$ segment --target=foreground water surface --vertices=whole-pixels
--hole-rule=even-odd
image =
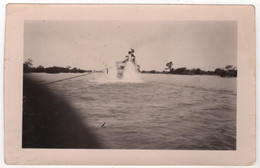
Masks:
[[[119,149],[181,149],[232,150],[236,150],[236,78],[223,78],[215,76],[183,75],[149,74],[140,74],[139,78],[134,80],[130,79],[121,81],[117,79],[109,78],[106,73],[96,73],[47,85],[46,86],[51,90],[71,103],[78,117],[91,129],[104,146],[104,148]],[[35,79],[40,83],[49,82],[69,77],[72,77],[81,74],[57,74],[34,73],[25,75]]]

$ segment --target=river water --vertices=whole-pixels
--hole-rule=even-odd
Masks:
[[[236,150],[236,78],[223,78],[215,76],[151,74],[139,74],[137,79],[120,80],[112,77],[110,71],[109,74],[105,73],[95,73],[80,77],[47,85],[53,92],[69,101],[71,105],[75,110],[76,115],[91,129],[104,146],[104,148],[119,149],[173,149],[206,150]],[[25,74],[41,82],[49,82],[78,75],[70,73],[66,74],[56,74],[35,73],[31,74]]]

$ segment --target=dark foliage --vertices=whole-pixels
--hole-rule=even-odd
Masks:
[[[164,69],[162,72],[160,71],[153,70],[147,71],[144,70],[140,72],[142,73],[150,73],[157,74],[161,73],[166,74],[174,74],[191,75],[215,75],[223,77],[237,77],[237,70],[235,66],[229,65],[228,65],[223,68],[218,68],[213,71],[206,71],[202,70],[199,68],[192,69],[188,69],[185,67],[177,68],[175,69],[171,66],[173,66],[173,63],[172,62],[168,62],[166,65],[165,71]]]
[[[29,59],[23,64],[24,73],[28,73],[32,72],[37,73],[76,73],[93,72],[90,70],[84,70],[77,68],[76,67],[72,68],[69,66],[65,68],[66,67],[57,67],[59,66],[48,67],[46,68],[42,66],[41,65],[37,67],[33,67],[32,61],[33,60]]]
[[[143,73],[162,74],[173,74],[192,75],[215,75],[223,77],[237,77],[237,71],[236,67],[232,65],[228,65],[223,68],[217,68],[213,71],[206,71],[202,70],[199,68],[192,69],[188,69],[185,67],[178,68],[174,69],[173,67],[173,63],[171,62],[167,62],[165,70],[161,71],[152,70],[148,71],[144,70],[140,72]],[[29,59],[25,61],[23,65],[24,73],[28,73],[32,72],[39,73],[45,72],[43,73],[76,73],[93,72],[90,70],[84,70],[77,68],[76,67],[72,68],[69,66],[65,68],[56,66],[44,68],[43,66],[33,67],[32,61],[33,60]]]

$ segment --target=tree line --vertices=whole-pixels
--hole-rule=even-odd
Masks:
[[[165,70],[161,71],[152,70],[148,71],[141,71],[141,73],[155,73],[170,74],[174,74],[191,75],[215,75],[223,77],[237,77],[237,71],[236,67],[232,65],[228,65],[222,68],[217,68],[213,71],[208,71],[202,70],[199,68],[188,69],[185,67],[178,68],[174,69],[173,67],[173,63],[172,62],[168,62],[166,65],[166,66]]]
[[[222,68],[217,68],[213,71],[208,71],[202,70],[199,68],[188,69],[185,67],[177,68],[173,68],[173,63],[171,62],[167,62],[165,70],[161,71],[152,70],[148,71],[144,70],[140,72],[143,73],[148,73],[159,74],[157,73],[166,74],[172,74],[191,75],[215,75],[223,77],[237,77],[237,71],[236,67],[232,65],[228,65]],[[92,70],[84,70],[76,67],[72,68],[70,66],[64,67],[55,66],[46,68],[42,66],[34,67],[31,59],[28,59],[24,62],[23,67],[24,73],[28,73],[33,72],[39,73],[43,72],[48,73],[77,73],[92,72]]]
[[[69,67],[71,66],[64,67],[54,66],[50,67],[46,67],[46,68],[41,65],[40,65],[37,67],[33,67],[33,63],[31,62],[34,62],[30,59],[27,59],[23,64],[23,72],[25,73],[29,73],[33,72],[38,73],[44,73],[42,72],[47,73],[77,73],[92,72],[92,70],[85,70],[78,68],[74,67],[74,68]]]

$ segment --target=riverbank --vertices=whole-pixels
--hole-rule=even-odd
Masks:
[[[182,68],[172,69],[169,71],[160,71],[152,70],[148,71],[144,70],[140,72],[142,73],[157,74],[168,74],[185,75],[213,75],[223,77],[237,77],[237,70],[234,68],[218,68],[213,71],[205,71],[198,68],[196,69],[188,69],[184,67]]]

